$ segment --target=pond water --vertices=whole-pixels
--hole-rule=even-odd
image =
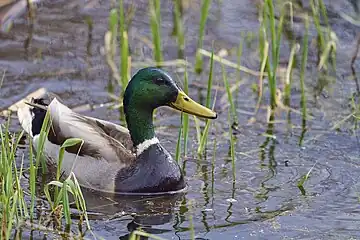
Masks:
[[[351,5],[346,1],[324,1],[328,9],[330,24],[338,38],[336,73],[325,77],[317,72],[317,52],[315,44],[316,30],[311,25],[306,81],[307,105],[310,117],[305,123],[296,111],[290,113],[290,123],[285,110],[279,110],[275,116],[276,124],[267,124],[267,111],[261,107],[255,123],[248,123],[256,106],[257,96],[251,87],[259,78],[242,73],[241,85],[235,92],[239,124],[236,134],[236,181],[233,185],[231,161],[229,155],[229,141],[228,106],[219,63],[215,63],[215,84],[218,90],[218,98],[215,108],[220,117],[213,122],[210,132],[206,158],[198,159],[196,155],[197,146],[195,125],[191,120],[189,151],[187,158],[182,159],[188,185],[187,192],[179,196],[168,197],[128,198],[123,197],[113,198],[89,191],[84,190],[94,234],[107,239],[126,239],[130,231],[140,226],[146,231],[167,239],[190,239],[192,223],[196,239],[360,239],[360,177],[359,142],[352,113],[351,96],[358,96],[355,78],[350,67],[351,58],[354,52],[359,28],[340,17],[339,12],[352,13]],[[58,1],[40,2],[33,29],[29,28],[25,19],[17,19],[11,32],[0,39],[0,70],[7,70],[0,92],[0,108],[5,109],[28,94],[42,87],[60,96],[68,106],[76,107],[88,104],[97,105],[111,101],[108,92],[110,75],[103,52],[104,34],[108,29],[109,1]],[[210,51],[213,40],[217,51],[225,48],[229,54],[226,58],[236,63],[236,50],[243,33],[253,37],[245,43],[241,64],[255,70],[259,70],[258,45],[258,16],[257,1],[247,0],[213,1],[209,15],[203,48]],[[124,1],[127,6],[136,6],[129,33],[129,39],[133,62],[145,62],[152,58],[152,54],[147,1]],[[156,113],[157,134],[164,146],[174,155],[180,121],[180,113],[164,108]],[[184,15],[186,38],[185,54],[189,62],[194,62],[200,17],[201,1],[189,1],[189,6]],[[169,60],[177,58],[176,41],[170,37],[172,30],[172,1],[162,1],[161,11],[164,59]],[[200,76],[190,71],[190,96],[199,101],[206,96],[207,66]],[[105,107],[81,110],[85,114],[119,123],[119,112]],[[291,107],[299,110],[301,94],[298,71],[294,72]],[[288,40],[284,39],[281,48],[281,61],[286,63],[290,52]],[[182,84],[183,72],[177,67],[167,67],[168,72]],[[294,22],[294,34],[296,39],[301,39],[303,26],[300,20]],[[304,185],[305,193],[301,192],[297,185],[299,180],[312,169],[310,176]],[[237,82],[235,70],[227,67],[228,77],[232,85]],[[20,127],[14,114],[10,131],[20,132]],[[85,20],[90,15],[94,23],[91,35]],[[44,236],[42,231],[33,231],[33,238]],[[355,64],[355,74],[360,68],[360,59]],[[302,1],[306,12],[308,1]],[[206,67],[209,60],[204,57]],[[132,74],[139,68],[134,66]],[[18,151],[27,152],[26,148]]]

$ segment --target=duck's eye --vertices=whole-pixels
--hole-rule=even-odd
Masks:
[[[155,77],[154,81],[156,84],[161,85],[165,84],[165,79],[160,77],[156,78]]]

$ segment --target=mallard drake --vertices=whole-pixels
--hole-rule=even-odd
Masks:
[[[168,152],[161,144],[155,134],[153,122],[153,110],[161,106],[168,106],[178,110],[204,118],[215,119],[218,115],[213,111],[195,102],[183,92],[166,72],[157,68],[152,67],[139,70],[132,78],[126,88],[123,100],[124,111],[128,128],[106,121],[78,114],[67,107],[54,98],[48,106],[42,99],[36,99],[32,105],[18,109],[18,117],[22,127],[33,139],[35,150],[39,140],[39,135],[47,108],[50,113],[52,125],[44,148],[44,153],[48,163],[56,165],[59,148],[64,141],[69,138],[80,138],[84,141],[82,145],[66,149],[62,165],[62,170],[67,176],[73,171],[81,186],[106,192],[127,193],[156,193],[182,190],[186,186],[181,169]]]

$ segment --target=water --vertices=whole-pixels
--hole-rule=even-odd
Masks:
[[[250,86],[258,81],[257,77],[242,74],[242,84],[236,92],[236,100],[239,122],[236,147],[236,184],[232,183],[232,173],[229,152],[226,93],[222,87],[221,70],[219,63],[215,64],[215,85],[220,85],[216,107],[219,117],[211,128],[206,159],[196,159],[196,131],[191,120],[189,155],[184,161],[188,190],[185,194],[166,198],[156,196],[143,199],[109,198],[90,191],[85,192],[94,233],[107,239],[126,239],[130,231],[141,225],[146,231],[168,239],[190,239],[191,217],[197,239],[339,239],[360,238],[360,183],[359,144],[353,118],[343,121],[352,111],[350,97],[358,94],[350,66],[351,57],[355,49],[356,35],[359,31],[357,27],[339,17],[339,12],[352,13],[351,5],[345,1],[324,1],[328,8],[330,24],[338,37],[337,68],[336,74],[325,78],[316,72],[317,51],[313,43],[310,48],[306,82],[309,113],[311,117],[303,126],[301,117],[298,113],[292,112],[289,126],[285,111],[278,111],[275,118],[279,121],[272,126],[266,123],[266,109],[260,109],[256,123],[247,124],[256,104],[257,98]],[[0,106],[2,110],[41,86],[58,94],[68,106],[74,107],[86,104],[97,105],[111,100],[108,94],[109,71],[103,56],[103,38],[108,26],[107,19],[110,6],[108,2],[87,1],[88,5],[84,6],[84,1],[46,1],[38,8],[35,27],[30,30],[23,19],[17,20],[10,35],[2,38],[0,42],[0,69],[6,70],[6,76],[0,91]],[[242,33],[252,33],[254,39],[244,45],[242,64],[257,71],[259,64],[257,53],[257,32],[259,26],[255,1],[245,0],[234,1],[223,0],[220,6],[216,0],[212,5],[203,47],[209,51],[213,40],[217,51],[227,49],[230,54],[227,58],[236,62],[235,49],[238,45]],[[136,8],[129,32],[133,63],[151,59],[152,51],[147,43],[151,38],[146,1],[136,1]],[[157,112],[157,132],[164,146],[174,155],[180,117],[178,113],[165,108]],[[186,45],[185,55],[194,63],[201,1],[192,1],[185,15]],[[167,61],[177,57],[176,41],[169,37],[172,30],[171,1],[163,1],[162,12],[162,28],[164,57]],[[200,77],[190,72],[190,96],[198,100],[206,94],[207,68]],[[82,113],[119,123],[119,112],[103,107],[87,110]],[[300,109],[300,91],[298,74],[295,70],[291,104],[294,109]],[[288,41],[283,41],[281,51],[281,61],[286,63],[289,53]],[[304,196],[296,184],[311,169],[310,177],[304,185]],[[300,38],[303,31],[301,21],[295,21],[294,35]],[[85,21],[86,16],[92,16],[94,24],[91,35]],[[14,116],[11,126],[11,131],[20,131],[20,127]],[[177,73],[182,80],[182,72],[175,68],[167,68],[176,79]],[[233,84],[236,80],[235,71],[229,68],[228,77]],[[315,28],[310,28],[310,40],[316,37]],[[266,131],[275,135],[276,139],[263,136]],[[216,155],[212,166],[215,137],[216,141]],[[42,236],[42,231],[34,231],[34,238]],[[359,71],[359,59],[355,64],[355,72]],[[303,7],[309,7],[306,0]],[[303,137],[303,145],[298,145]],[[129,7],[130,1],[125,1]]]

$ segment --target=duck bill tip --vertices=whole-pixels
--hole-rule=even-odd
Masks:
[[[217,117],[217,113],[210,109],[196,102],[189,97],[182,91],[179,90],[178,96],[177,97],[175,101],[170,104],[170,108],[171,107],[180,111],[200,117],[210,119],[216,119]]]

